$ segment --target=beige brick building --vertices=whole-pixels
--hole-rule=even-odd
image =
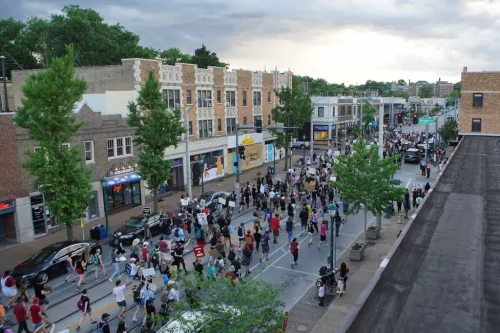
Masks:
[[[460,107],[459,135],[500,135],[500,72],[468,72],[465,66],[461,78],[462,85]]]
[[[104,216],[104,199],[109,214],[148,202],[151,198],[150,191],[137,174],[135,168],[139,152],[134,142],[134,130],[126,125],[128,102],[135,101],[151,70],[160,83],[165,102],[169,108],[189,109],[188,119],[183,119],[184,125],[189,125],[190,155],[187,162],[185,144],[186,134],[182,136],[179,146],[167,148],[164,158],[172,162],[171,177],[160,189],[162,195],[174,191],[183,191],[189,171],[194,186],[235,172],[235,124],[254,126],[257,120],[262,120],[263,125],[271,125],[271,110],[278,102],[273,90],[292,85],[292,72],[255,72],[247,70],[228,70],[216,67],[202,69],[190,64],[163,65],[160,61],[140,59],[123,59],[119,66],[85,67],[76,68],[76,75],[86,80],[88,87],[74,111],[78,119],[85,124],[67,145],[80,148],[88,168],[92,169],[92,181],[94,195],[89,204],[86,221]],[[37,192],[33,187],[33,178],[20,166],[27,158],[25,153],[36,148],[36,142],[29,140],[26,132],[12,124],[12,113],[0,120],[0,132],[12,151],[3,150],[7,159],[1,160],[0,164],[13,171],[5,174],[5,182],[0,183],[0,199],[13,204],[4,212],[12,213],[5,224],[7,230],[0,230],[0,243],[2,235],[23,242],[53,232],[50,220],[50,213],[45,208],[46,194]],[[250,131],[237,140],[239,145],[244,145],[248,155],[241,165],[244,170],[272,161],[275,155],[272,146],[275,138],[265,130],[261,134]],[[21,105],[22,97],[21,89],[28,75],[37,71],[13,71],[10,92],[14,95],[10,107],[11,112]]]

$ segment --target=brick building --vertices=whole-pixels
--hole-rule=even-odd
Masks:
[[[139,59],[123,59],[119,66],[87,67],[76,68],[76,75],[85,79],[88,87],[79,104],[74,107],[77,118],[85,124],[68,144],[80,148],[88,166],[92,171],[94,195],[89,204],[86,221],[101,217],[104,213],[104,198],[106,198],[109,214],[150,201],[150,192],[135,171],[138,152],[134,144],[132,129],[126,125],[127,104],[136,98],[150,71],[160,80],[166,104],[171,108],[178,107],[189,109],[189,133],[191,144],[189,162],[186,161],[185,143],[181,142],[177,148],[171,147],[165,151],[165,158],[172,162],[171,179],[161,188],[161,192],[185,190],[186,172],[190,172],[193,186],[236,172],[233,165],[236,160],[235,151],[236,142],[234,134],[235,124],[253,125],[260,119],[264,125],[271,125],[271,110],[278,102],[273,90],[292,85],[292,72],[255,72],[244,70],[227,70],[223,68],[211,67],[203,69],[191,64],[162,65],[160,61]],[[14,217],[17,242],[24,242],[51,232],[50,213],[43,208],[45,194],[34,192],[32,176],[18,166],[26,159],[25,151],[36,148],[36,143],[29,140],[23,129],[12,127],[16,137],[7,141],[12,143],[17,154],[16,166],[19,170],[18,191],[4,198],[14,200]],[[245,146],[246,159],[242,165],[245,170],[273,160],[273,136],[266,131],[257,134],[252,131],[241,136],[237,144]],[[22,98],[21,88],[31,71],[12,71],[13,104],[11,110],[20,106]],[[0,122],[2,135],[8,135],[3,130],[3,122]],[[2,182],[0,193],[4,191]]]
[[[434,85],[434,96],[432,97],[442,98],[446,95],[451,93],[453,90],[453,84],[446,81],[441,81],[441,77]]]
[[[462,87],[460,105],[459,135],[500,135],[500,72],[468,72],[465,66],[461,76]]]

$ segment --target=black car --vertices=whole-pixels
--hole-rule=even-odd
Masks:
[[[144,225],[147,217],[141,215],[141,216],[132,217],[130,220],[125,223],[125,225],[115,230],[114,234],[119,233],[123,244],[131,244],[135,238],[144,239]],[[155,214],[148,217],[147,218],[149,222],[149,228],[151,236],[153,236],[161,233],[160,216],[159,214]]]
[[[88,264],[94,264],[94,256],[96,249],[100,250],[102,255],[102,249],[100,244],[92,241],[84,241],[75,240],[60,242],[47,246],[36,253],[30,258],[17,266],[12,270],[11,274],[19,285],[21,279],[26,279],[31,286],[40,276],[45,284],[50,279],[67,273],[66,267],[66,263],[68,256],[73,257],[84,254],[86,246],[90,246]]]

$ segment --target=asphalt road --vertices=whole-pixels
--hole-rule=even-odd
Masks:
[[[261,264],[256,258],[252,262],[250,279],[260,279],[276,284],[283,283],[284,287],[281,297],[286,304],[286,309],[290,309],[309,289],[318,277],[318,269],[326,263],[329,252],[329,247],[322,247],[319,251],[317,246],[319,239],[318,235],[313,236],[313,246],[308,247],[308,237],[298,235],[300,228],[297,215],[296,229],[295,233],[299,238],[300,246],[298,266],[291,268],[292,256],[289,252],[285,232],[281,233],[278,244],[271,244],[270,255],[270,261]],[[76,308],[80,293],[74,284],[63,282],[66,277],[62,276],[51,281],[47,284],[54,287],[54,292],[49,295],[50,306],[47,312],[48,318],[57,325],[56,331],[67,329],[75,331],[81,312]],[[97,318],[105,311],[112,315],[110,326],[112,332],[116,330],[118,309],[111,293],[114,285],[105,278],[96,281],[94,269],[89,266],[84,287],[88,289],[92,308]],[[340,257],[342,253],[364,229],[363,214],[349,216],[347,223],[342,226],[336,244],[336,258]],[[402,184],[410,190],[415,182],[425,185],[427,179],[419,175],[418,165],[403,164],[396,177],[401,180]],[[108,244],[103,244],[103,256],[107,274],[111,275],[113,271],[110,261],[110,253],[111,249]],[[251,210],[240,215],[235,214],[231,224],[236,227],[241,223],[249,223],[251,216]],[[132,328],[138,325],[131,320],[136,307],[132,307],[126,314],[127,325]],[[188,270],[192,268],[194,257],[193,253],[188,253],[185,258]],[[88,320],[81,325],[82,332],[90,332],[93,328]],[[127,296],[127,303],[132,306],[133,302],[130,291]],[[418,130],[420,125],[412,126],[406,128],[411,131]],[[160,288],[164,285],[157,277],[155,281]],[[368,222],[373,221],[373,216],[369,216]],[[157,297],[157,308],[159,308],[159,297]],[[142,312],[137,316],[142,319]],[[153,241],[159,240],[157,235]],[[190,244],[188,250],[192,249]]]

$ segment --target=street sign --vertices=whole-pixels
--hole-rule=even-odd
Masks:
[[[142,210],[143,215],[151,215],[151,208],[149,207],[143,207]]]
[[[419,119],[418,123],[421,124],[430,124],[434,123],[434,119],[432,118],[419,118]]]
[[[201,246],[196,246],[198,247],[193,247],[193,252],[196,258],[200,258],[205,256],[204,248]]]

